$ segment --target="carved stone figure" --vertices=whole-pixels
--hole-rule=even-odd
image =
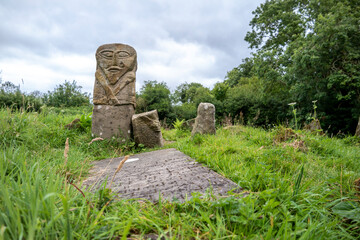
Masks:
[[[124,141],[130,138],[132,134],[131,129],[131,119],[135,112],[136,99],[135,86],[137,63],[137,55],[135,49],[130,46],[123,44],[113,43],[115,44],[106,44],[99,47],[96,52],[96,56],[97,66],[95,74],[95,80],[93,96],[94,109],[92,119],[92,134],[100,137],[107,138],[117,137]]]
[[[97,67],[95,75],[95,81],[93,99],[94,105],[118,105],[131,104],[135,106],[136,101],[135,96],[135,84],[137,65],[137,55],[135,49],[128,45],[122,44],[106,44],[99,47],[96,52]]]

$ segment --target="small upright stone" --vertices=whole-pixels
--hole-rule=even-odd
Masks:
[[[215,107],[213,104],[209,103],[200,103],[197,110],[197,117],[196,117],[194,126],[192,131],[192,135],[195,135],[196,133],[203,134],[214,134],[216,133],[215,124]]]
[[[142,144],[147,147],[151,148],[157,146],[161,147],[165,144],[162,136],[160,124],[158,116],[157,110],[153,110],[153,111],[132,115],[132,120],[134,139],[137,144]]]
[[[318,133],[322,134],[323,132],[322,128],[321,127],[320,121],[317,119],[313,119],[309,124],[305,125],[304,129],[309,131],[312,132]]]

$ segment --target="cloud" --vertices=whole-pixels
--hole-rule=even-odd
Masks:
[[[3,81],[20,82],[22,77],[26,83],[22,86],[25,91],[42,90],[52,90],[53,86],[63,83],[65,79],[70,80],[74,79],[90,93],[94,83],[95,62],[94,54],[98,46],[107,43],[119,42],[129,44],[137,50],[139,63],[137,75],[137,82],[138,91],[145,80],[165,81],[173,89],[182,83],[196,81],[210,88],[215,82],[224,80],[226,72],[237,66],[250,53],[243,39],[249,28],[248,24],[252,17],[251,13],[263,0],[244,1],[230,0],[219,1],[211,0],[191,1],[187,0],[177,1],[155,0],[146,1],[132,0],[109,0],[105,1],[97,0],[88,1],[56,0],[52,1],[38,0],[19,0],[15,1],[3,1],[0,5],[0,31],[3,35],[0,39],[0,68]]]
[[[10,81],[17,85],[20,85],[21,89],[32,91],[38,90],[42,92],[47,92],[47,90],[51,90],[58,85],[64,83],[65,80],[71,81],[76,80],[79,86],[83,86],[83,90],[90,93],[92,92],[92,87],[94,80],[93,73],[93,69],[95,69],[96,63],[93,56],[71,55],[60,55],[59,54],[50,56],[50,58],[40,57],[33,58],[33,60],[25,59],[11,59],[5,62],[0,62],[1,69],[3,69],[1,74],[4,81]]]
[[[216,57],[214,52],[210,49],[195,43],[182,42],[177,42],[173,39],[158,39],[153,49],[145,50],[143,53],[139,54],[138,60],[141,67],[138,72],[138,78],[140,81],[145,80],[157,80],[166,82],[169,87],[174,88],[181,82],[188,82],[197,81],[209,86],[210,84],[205,79],[212,79],[209,73],[216,63]],[[147,76],[150,79],[142,79]]]

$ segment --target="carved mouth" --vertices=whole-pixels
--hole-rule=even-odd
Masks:
[[[113,67],[109,67],[107,70],[107,71],[112,72],[117,72],[122,70],[123,69],[117,66],[111,66]]]

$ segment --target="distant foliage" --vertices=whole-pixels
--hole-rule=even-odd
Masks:
[[[252,31],[248,32],[245,39],[254,51],[251,58],[247,58],[242,63],[227,74],[225,81],[232,89],[242,86],[244,81],[250,81],[256,84],[256,88],[245,90],[233,91],[237,96],[237,100],[232,101],[239,106],[231,106],[245,113],[249,109],[256,109],[260,112],[258,124],[262,124],[265,115],[271,123],[278,121],[282,122],[291,116],[287,103],[296,102],[300,122],[304,124],[312,110],[312,101],[317,100],[317,115],[324,128],[331,132],[336,133],[340,131],[354,133],[360,113],[360,34],[359,30],[360,12],[360,2],[348,0],[340,1],[331,0],[327,1],[317,0],[311,1],[289,0],[270,0],[262,4],[253,12],[254,17],[250,23]],[[252,101],[245,95],[253,95]],[[230,96],[230,100],[235,100]]]
[[[185,120],[191,119],[196,117],[197,110],[197,106],[202,102],[209,102],[214,103],[215,99],[210,90],[199,83],[183,83],[177,87],[173,95],[174,109],[175,114],[177,118],[182,119],[187,119]]]
[[[137,112],[144,112],[153,110],[157,109],[160,120],[167,118],[173,119],[173,113],[170,96],[170,91],[168,87],[165,82],[158,83],[157,81],[145,81],[144,86],[140,89],[140,93],[137,97],[137,109],[136,107]]]
[[[48,91],[48,93],[44,95],[44,100],[45,104],[49,106],[60,107],[72,107],[89,105],[90,103],[90,94],[86,93],[82,93],[81,90],[82,87],[77,85],[76,81],[70,82],[65,80],[65,83],[57,86],[56,87],[52,92]]]
[[[27,111],[39,111],[40,108],[43,103],[41,96],[42,95],[37,92],[33,92],[29,94],[21,92],[20,87],[21,86],[17,86],[12,83],[7,81],[3,83],[2,84],[0,79],[0,107],[7,107],[15,110],[19,110],[21,109]]]
[[[22,92],[20,86],[16,86],[14,83],[7,81],[3,82],[0,75],[0,107],[4,107],[9,108],[14,110],[33,111],[40,111],[42,106],[45,105],[52,107],[69,107],[90,106],[90,94],[81,92],[82,87],[77,85],[76,81],[71,82],[65,81],[65,83],[57,86],[53,91],[49,91],[45,94],[38,91],[35,91],[30,93]]]

